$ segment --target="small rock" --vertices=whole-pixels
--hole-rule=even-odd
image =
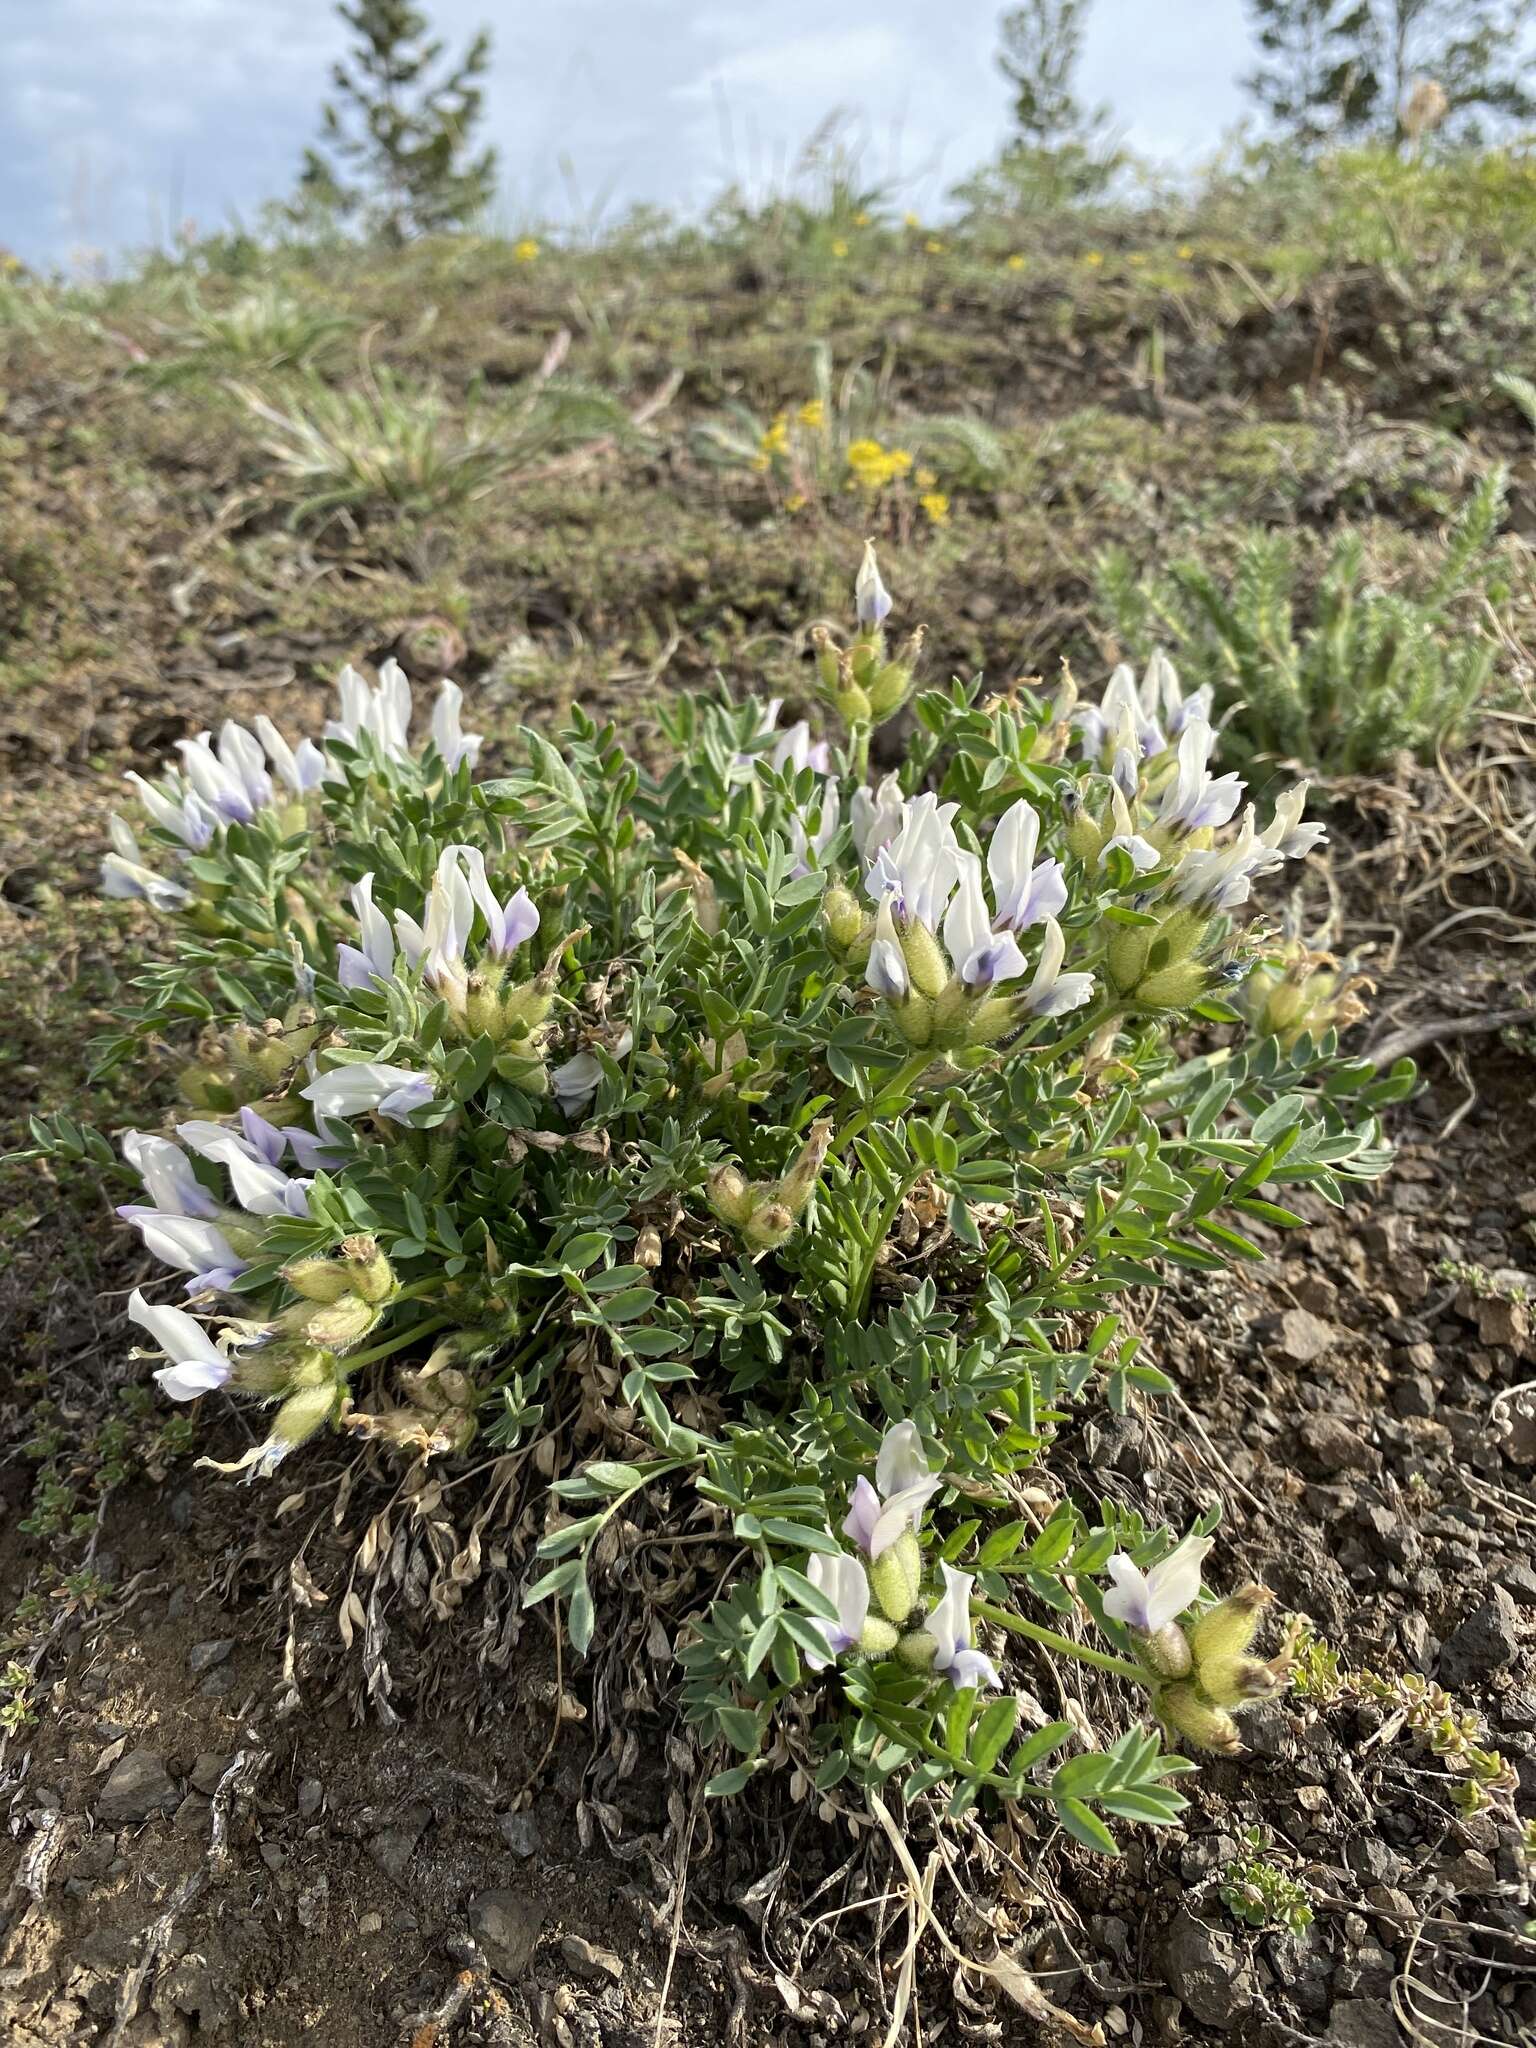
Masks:
[[[1405,1861],[1378,1837],[1368,1833],[1354,1836],[1346,1846],[1346,1859],[1350,1868],[1361,1881],[1382,1885],[1391,1885],[1404,1873]]]
[[[319,1778],[307,1777],[301,1781],[297,1789],[296,1806],[298,1814],[303,1818],[311,1818],[319,1809],[323,1800],[323,1787]]]
[[[1326,1473],[1372,1470],[1379,1462],[1377,1455],[1356,1433],[1336,1417],[1320,1415],[1306,1418],[1298,1433],[1302,1447],[1315,1465]]]
[[[424,1803],[417,1803],[402,1810],[390,1825],[373,1835],[368,1842],[368,1852],[375,1864],[396,1884],[402,1883],[406,1867],[431,1818],[431,1808]]]
[[[1495,1297],[1478,1298],[1476,1305],[1476,1320],[1480,1341],[1486,1344],[1509,1349],[1522,1349],[1530,1337],[1530,1319],[1528,1307],[1522,1302]]]
[[[1297,1363],[1310,1363],[1331,1349],[1340,1334],[1336,1328],[1308,1309],[1296,1308],[1284,1312],[1279,1318],[1276,1333],[1276,1344],[1283,1356]]]
[[[140,1822],[155,1812],[170,1812],[178,1806],[181,1796],[167,1772],[162,1757],[150,1751],[140,1748],[123,1757],[111,1771],[97,1799],[95,1810],[97,1819],[109,1826]]]
[[[1487,1598],[1469,1612],[1443,1644],[1439,1664],[1440,1683],[1452,1690],[1473,1680],[1485,1678],[1505,1668],[1518,1654],[1518,1617],[1513,1599],[1502,1586],[1494,1585]]]
[[[1224,2030],[1232,2027],[1253,2008],[1258,1992],[1257,1978],[1246,1954],[1234,1937],[1195,1918],[1186,1910],[1181,1910],[1172,1923],[1164,1952],[1164,1969],[1171,1987],[1190,2012],[1202,2023]]]
[[[1435,1383],[1428,1373],[1420,1371],[1411,1373],[1393,1382],[1390,1393],[1391,1404],[1395,1415],[1406,1418],[1429,1418],[1435,1414],[1438,1399]],[[1414,1349],[1429,1349],[1427,1346]]]
[[[1389,2003],[1385,1999],[1366,1998],[1340,2001],[1332,2009],[1327,2033],[1322,2038],[1334,2048],[1401,2048],[1402,2038]]]
[[[507,1983],[515,1982],[530,1964],[544,1920],[544,1907],[538,1900],[510,1890],[487,1890],[476,1895],[469,1904],[469,1926],[494,1971]]]
[[[178,1805],[173,1815],[172,1824],[178,1833],[200,1835],[206,1831],[212,1809],[210,1799],[190,1792]]]
[[[1180,1872],[1186,1882],[1195,1883],[1222,1869],[1237,1856],[1237,1843],[1231,1836],[1215,1833],[1190,1838],[1180,1851]]]
[[[542,1846],[538,1825],[531,1811],[505,1812],[497,1817],[498,1830],[504,1843],[514,1855],[526,1859],[536,1854]]]
[[[1523,1561],[1517,1561],[1501,1569],[1495,1576],[1497,1584],[1511,1596],[1517,1606],[1524,1609],[1536,1609],[1536,1570]]]
[[[188,1654],[188,1666],[193,1675],[203,1674],[226,1661],[234,1649],[234,1639],[213,1639],[193,1645]]]
[[[233,1761],[232,1754],[198,1753],[194,1761],[190,1775],[190,1782],[194,1790],[209,1798],[213,1796],[220,1780]]]
[[[357,1924],[357,1932],[363,1936],[370,1936],[381,1931],[383,1923],[380,1913],[370,1911],[361,1916]]]
[[[1386,1998],[1397,1973],[1396,1959],[1393,1954],[1368,1937],[1351,1947],[1339,1963],[1333,1982],[1334,1995],[1340,2000]]]
[[[593,1981],[619,1983],[624,1977],[624,1967],[618,1956],[575,1935],[567,1935],[561,1941],[561,1954],[566,1963],[580,1975]]]

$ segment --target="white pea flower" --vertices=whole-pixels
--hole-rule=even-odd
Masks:
[[[207,1219],[131,1205],[121,1206],[117,1213],[139,1231],[147,1251],[167,1265],[192,1275],[186,1286],[189,1294],[228,1288],[246,1269],[247,1262],[239,1256],[216,1223]]]
[[[325,722],[323,736],[357,747],[366,735],[387,760],[408,758],[412,696],[408,680],[395,660],[387,660],[380,666],[378,685],[372,686],[350,665],[344,666],[338,678],[338,717]],[[332,779],[340,779],[340,770],[331,770]]]
[[[487,950],[498,959],[506,959],[538,932],[541,917],[525,888],[520,887],[504,903],[498,900],[488,880],[484,853],[476,847],[460,845],[450,850],[458,854],[467,873],[471,897],[487,923]]]
[[[225,1168],[239,1205],[250,1214],[262,1216],[286,1215],[301,1217],[308,1216],[308,1182],[288,1178],[268,1154],[269,1141],[254,1141],[252,1137],[213,1121],[193,1119],[177,1127],[177,1134],[200,1156]]]
[[[1207,766],[1216,740],[1210,724],[1202,718],[1189,719],[1178,742],[1176,776],[1163,795],[1158,812],[1157,825],[1168,831],[1188,832],[1224,825],[1232,818],[1242,797],[1244,783],[1235,773],[1213,779]]]
[[[910,991],[910,978],[895,927],[891,899],[887,897],[881,901],[876,919],[875,933],[865,970],[866,983],[876,994],[890,1001],[903,1002]]]
[[[1040,825],[1036,812],[1021,798],[999,820],[988,847],[987,863],[996,901],[996,927],[1018,934],[1051,916],[1057,916],[1068,900],[1061,861],[1050,858],[1036,862]]]
[[[970,1604],[974,1577],[941,1562],[944,1594],[924,1620],[923,1630],[936,1643],[933,1670],[957,1689],[997,1687],[1002,1680],[990,1657],[972,1647]]]
[[[124,1134],[120,1144],[124,1155],[144,1183],[152,1210],[163,1213],[206,1218],[216,1215],[219,1205],[211,1193],[198,1181],[192,1163],[180,1146],[167,1138],[131,1130]]]
[[[1104,1613],[1139,1633],[1154,1635],[1191,1606],[1200,1591],[1202,1563],[1213,1545],[1213,1538],[1191,1536],[1145,1574],[1126,1552],[1117,1552],[1108,1560],[1108,1569],[1116,1584],[1103,1599]]]
[[[221,821],[249,823],[260,809],[272,802],[273,790],[262,746],[250,732],[230,719],[221,726],[216,744],[210,731],[177,742],[187,782],[201,803]]]
[[[842,1532],[872,1560],[880,1558],[906,1531],[918,1532],[927,1501],[942,1486],[942,1478],[930,1472],[916,1425],[908,1419],[891,1427],[885,1434],[878,1457],[874,1484],[861,1474],[854,1487]]]
[[[467,761],[472,769],[477,761],[483,742],[483,735],[463,733],[461,725],[463,692],[456,683],[445,679],[441,684],[431,719],[431,739],[440,757],[451,772]]]
[[[888,774],[879,784],[873,794],[863,785],[855,791],[851,800],[850,820],[855,850],[866,869],[873,866],[882,850],[900,830],[905,818],[905,803],[898,779],[894,774]]]
[[[1112,819],[1116,829],[1100,853],[1098,865],[1102,868],[1110,851],[1117,848],[1127,851],[1137,873],[1147,872],[1159,865],[1161,856],[1153,845],[1137,833],[1127,802],[1117,786],[1111,796]]]
[[[824,1657],[807,1650],[806,1660],[811,1669],[819,1671],[848,1650],[858,1647],[869,1615],[871,1593],[866,1569],[859,1560],[846,1552],[833,1556],[815,1551],[808,1560],[807,1575],[811,1583],[831,1600],[837,1610],[836,1622],[819,1617],[808,1617],[810,1626],[822,1636],[827,1647]]]
[[[873,539],[867,540],[855,584],[856,616],[861,627],[871,629],[880,627],[891,612],[893,601],[880,576]]]
[[[550,1086],[558,1105],[568,1118],[583,1114],[593,1100],[604,1074],[604,1067],[592,1051],[584,1049],[550,1071]],[[633,1048],[633,1033],[626,1026],[613,1046],[611,1056],[616,1062],[626,1059]]]
[[[1033,1016],[1048,1017],[1062,1015],[1090,1001],[1094,984],[1092,973],[1082,972],[1062,974],[1060,970],[1065,957],[1065,938],[1061,926],[1053,917],[1045,920],[1045,936],[1036,970],[1024,998],[1025,1007]]]
[[[931,931],[936,930],[959,877],[959,847],[951,823],[959,808],[957,803],[940,804],[934,793],[926,792],[906,802],[901,827],[881,849],[866,878],[866,889],[872,900],[890,899],[894,913],[906,922],[919,922]]]
[[[367,1060],[331,1069],[312,1080],[299,1092],[314,1105],[317,1117],[344,1119],[371,1112],[401,1122],[434,1099],[434,1084],[431,1075]]]
[[[813,865],[819,867],[823,857],[836,837],[841,823],[841,794],[837,780],[829,775],[823,780],[819,796],[813,798],[810,805],[796,811],[789,824],[794,876],[798,878],[811,872]],[[814,828],[808,821],[815,819]]]
[[[326,764],[324,754],[311,738],[305,737],[293,749],[269,717],[260,714],[253,721],[255,731],[260,740],[272,769],[294,795],[301,796],[318,787],[323,778]]]
[[[145,864],[136,838],[127,822],[114,812],[109,819],[109,832],[113,850],[102,859],[100,881],[103,894],[113,900],[142,900],[158,911],[172,911],[182,908],[190,899],[190,892],[182,885],[157,873]]]
[[[1253,879],[1282,866],[1285,853],[1260,841],[1255,833],[1254,812],[1251,805],[1246,808],[1238,836],[1226,846],[1187,852],[1174,878],[1174,894],[1184,905],[1222,912],[1233,910],[1250,898]]]
[[[1027,964],[1011,929],[995,929],[983,890],[981,863],[975,855],[963,850],[958,854],[959,882],[946,913],[943,926],[944,944],[959,980],[970,989],[982,991],[1027,972]]]
[[[359,924],[361,947],[343,943],[338,944],[337,977],[344,988],[370,988],[375,979],[387,979],[393,974],[396,958],[395,939],[388,920],[373,902],[374,875],[370,871],[352,886],[349,895]]]
[[[1286,859],[1304,858],[1326,839],[1326,828],[1319,822],[1301,823],[1310,783],[1303,780],[1277,798],[1272,821],[1261,836],[1261,845],[1279,852]]]
[[[230,1362],[191,1315],[172,1306],[153,1306],[136,1288],[131,1295],[127,1309],[130,1319],[149,1332],[171,1363],[152,1374],[169,1398],[185,1402],[227,1384],[232,1370]]]

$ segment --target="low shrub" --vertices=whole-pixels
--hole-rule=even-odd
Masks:
[[[1242,539],[1231,576],[1223,579],[1196,558],[1175,562],[1163,577],[1144,578],[1123,548],[1106,549],[1099,558],[1099,595],[1132,650],[1162,640],[1173,646],[1184,669],[1230,713],[1230,736],[1239,759],[1282,758],[1328,774],[1347,775],[1377,769],[1401,749],[1428,758],[1438,744],[1452,740],[1491,688],[1500,642],[1477,613],[1502,593],[1506,572],[1497,546],[1507,478],[1495,470],[1472,492],[1423,579],[1385,588],[1373,577],[1361,533],[1345,528],[1322,563],[1310,598],[1302,595],[1303,549],[1291,534],[1253,530]]]
[[[1179,1536],[1116,1504],[1073,1503],[1051,1479],[1052,1442],[1076,1405],[1154,1397],[1170,1386],[1115,1304],[1126,1292],[1261,1256],[1248,1226],[1289,1224],[1288,1188],[1334,1200],[1387,1164],[1377,1111],[1412,1082],[1341,1054],[1333,1027],[1247,1025],[1233,999],[1270,944],[1251,889],[1320,838],[1293,789],[1261,828],[1236,776],[1210,774],[1211,726],[1166,663],[1114,676],[1099,705],[957,684],[921,693],[903,766],[870,786],[869,739],[912,693],[922,637],[887,641],[888,594],[868,551],[849,635],[812,634],[817,685],[838,738],[777,726],[777,705],[680,702],[654,769],[578,712],[558,741],[525,730],[509,773],[479,781],[457,689],[446,683],[421,740],[402,673],[342,674],[338,717],[295,747],[265,720],[181,743],[179,765],[138,789],[147,825],[114,819],[105,890],[152,904],[166,920],[107,1068],[172,1039],[192,1040],[169,1132],[122,1134],[124,1217],[191,1299],[130,1302],[173,1401],[227,1392],[268,1411],[262,1441],[221,1469],[260,1478],[333,1429],[412,1461],[460,1456],[476,1438],[550,1476],[526,1601],[558,1601],[575,1650],[589,1646],[636,1521],[720,1539],[735,1567],[682,1631],[680,1704],[701,1742],[733,1752],[716,1794],[787,1762],[818,1787],[946,1789],[954,1811],[992,1790],[1043,1803],[1085,1844],[1113,1849],[1107,1818],[1169,1821],[1191,1762],[1164,1745],[1235,1751],[1241,1710],[1284,1689],[1289,1656],[1253,1654],[1267,1594],[1202,1590],[1214,1515]],[[1125,1729],[1100,1752],[1063,1720],[1021,1727],[1004,1660],[1017,1649],[1092,1665],[1128,1688]],[[100,1133],[37,1124],[38,1149],[111,1160]]]

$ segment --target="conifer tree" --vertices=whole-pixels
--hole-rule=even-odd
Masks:
[[[321,145],[307,150],[300,178],[299,209],[358,220],[371,232],[397,245],[414,235],[461,227],[490,202],[495,192],[496,152],[492,147],[470,156],[469,139],[483,112],[482,81],[490,61],[490,32],[481,29],[460,59],[434,79],[446,46],[431,34],[427,16],[405,0],[341,0],[337,10],[356,38],[346,58],[333,67],[334,98],[323,104]]]

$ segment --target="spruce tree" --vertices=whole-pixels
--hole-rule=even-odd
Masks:
[[[467,154],[470,135],[483,114],[482,79],[490,62],[490,32],[481,29],[460,59],[434,80],[445,45],[431,35],[426,15],[404,0],[340,0],[337,11],[355,34],[348,58],[333,67],[334,98],[323,105],[321,146],[306,151],[296,212],[355,218],[369,231],[396,245],[415,235],[461,227],[489,203],[495,192],[496,152],[490,146],[474,157]]]
[[[1014,89],[1014,121],[1020,140],[1027,148],[1052,149],[1071,142],[1086,143],[1106,118],[1104,108],[1084,109],[1075,92],[1075,79],[1081,55],[1087,0],[1030,0],[1005,12],[1000,21],[1001,46],[997,64]]]
[[[1305,148],[1326,140],[1375,137],[1399,146],[1415,131],[1415,88],[1436,88],[1444,97],[1444,115],[1438,124],[1450,140],[1475,144],[1486,139],[1489,122],[1529,120],[1536,111],[1525,35],[1536,13],[1536,0],[1248,0],[1264,63],[1245,83],[1267,113]]]

